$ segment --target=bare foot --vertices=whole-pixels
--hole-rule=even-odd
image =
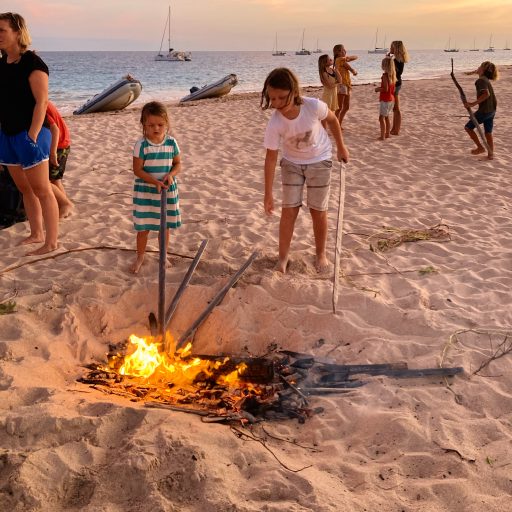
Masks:
[[[488,154],[487,159],[489,160],[493,160],[493,153],[489,153],[491,154]]]
[[[382,137],[381,135],[378,139],[378,140],[383,141],[384,139],[383,135]]]
[[[44,235],[41,236],[31,235],[30,236],[24,239],[16,245],[25,245],[35,243],[40,243],[44,242]]]
[[[63,205],[59,210],[59,218],[66,218],[70,216],[72,214],[74,206],[72,203],[68,203],[70,204]]]
[[[471,154],[476,155],[481,154],[485,152],[485,148],[483,147],[479,147],[472,150],[471,149]]]
[[[329,270],[330,264],[326,256],[325,256],[317,258],[315,265],[316,271],[319,273],[323,273]]]
[[[140,256],[137,256],[136,260],[130,269],[133,274],[138,274],[144,260],[144,255]]]
[[[385,135],[385,138],[389,138],[390,136],[389,132],[388,134],[387,132]]]
[[[49,253],[54,251],[58,248],[58,244],[46,244],[41,247],[33,251],[26,253],[27,256],[36,255],[41,255]]]
[[[276,270],[285,274],[287,270],[289,261],[288,262],[288,258],[281,260],[279,260],[275,267]]]
[[[398,134],[400,133],[395,130],[391,130],[390,133],[392,135],[400,135]]]

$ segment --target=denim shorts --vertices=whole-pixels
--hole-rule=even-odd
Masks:
[[[332,164],[331,159],[309,164],[296,164],[282,158],[280,165],[281,165],[282,184],[283,189],[282,200],[282,208],[288,208],[297,207],[302,205],[304,183],[307,189],[307,207],[319,211],[324,211],[328,210]]]
[[[493,121],[495,116],[495,112],[486,113],[482,114],[477,111],[475,114],[476,119],[479,124],[483,124],[485,133],[492,133],[493,127]],[[466,129],[472,130],[476,128],[476,127],[471,118],[465,126]]]
[[[36,141],[31,140],[26,130],[11,136],[7,135],[0,130],[0,163],[9,166],[21,166],[23,170],[29,169],[49,159],[49,154],[51,142],[51,133],[48,128],[42,127],[40,132]]]

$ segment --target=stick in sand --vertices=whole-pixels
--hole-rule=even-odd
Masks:
[[[209,240],[206,239],[202,241],[194,259],[190,265],[189,268],[173,298],[166,312],[164,326],[164,330],[167,331],[167,327],[175,311],[182,296],[192,277],[193,272],[196,268]],[[165,343],[165,351],[169,354],[171,353],[170,338]]]
[[[158,305],[158,333],[162,336],[162,340],[165,346],[165,285],[166,263],[166,240],[167,218],[167,190],[162,187],[161,194],[160,223],[159,254]]]
[[[208,306],[201,314],[192,325],[180,338],[177,343],[175,351],[181,349],[187,340],[192,337],[198,328],[215,307],[221,302],[227,293],[237,282],[245,271],[252,263],[258,255],[258,251],[254,252],[231,279],[224,286],[210,302]]]
[[[332,301],[333,313],[336,314],[336,310],[338,298],[338,290],[339,272],[341,256],[342,238],[342,233],[344,209],[345,189],[345,169],[343,162],[339,162],[339,176],[340,180],[338,208],[336,230],[334,265],[333,290]]]
[[[471,120],[475,126],[482,142],[484,146],[488,152],[488,154],[492,156],[492,152],[482,131],[481,127],[476,118],[473,112],[470,107],[464,105],[469,115]],[[460,97],[463,103],[463,104],[467,103],[467,98],[462,88],[458,82],[455,76],[454,71],[454,62],[452,57],[451,62],[452,70],[450,75],[455,85],[459,91]]]

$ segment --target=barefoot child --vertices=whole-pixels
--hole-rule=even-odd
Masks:
[[[492,133],[493,127],[493,123],[497,106],[497,101],[490,80],[496,80],[500,77],[497,67],[489,61],[484,61],[477,70],[465,74],[478,74],[479,76],[475,83],[477,98],[474,102],[466,102],[465,106],[469,108],[478,105],[478,109],[475,114],[475,118],[479,124],[483,124],[487,143],[489,147],[488,155],[488,159],[493,159],[494,146]],[[477,147],[470,152],[475,155],[484,153],[485,149],[474,130],[476,127],[470,119],[465,126],[466,131]]]
[[[380,135],[379,140],[383,140],[390,137],[390,119],[389,117],[393,110],[394,104],[394,94],[396,79],[395,66],[392,57],[385,57],[382,61],[382,66],[383,74],[382,74],[380,87],[376,87],[375,91],[380,93],[379,96],[380,105],[379,110]]]
[[[167,111],[164,105],[158,102],[151,102],[144,105],[140,120],[142,127],[143,137],[136,142],[133,154],[133,169],[135,176],[133,204],[133,213],[134,227],[137,233],[137,257],[131,268],[132,272],[137,274],[143,262],[149,231],[160,231],[160,195],[162,188],[167,189],[167,216],[166,247],[169,242],[169,229],[181,227],[177,181],[175,177],[181,170],[181,160],[179,148],[175,139],[168,134],[170,127]]]
[[[339,124],[335,115],[324,102],[315,98],[301,97],[298,80],[288,68],[276,68],[266,78],[261,96],[261,106],[263,110],[270,108],[275,109],[267,126],[264,139],[266,153],[264,169],[265,181],[264,210],[268,215],[274,212],[273,185],[279,147],[282,147],[281,173],[282,177],[282,206],[279,233],[279,258],[277,269],[282,272],[286,272],[295,222],[302,204],[303,186],[307,185],[307,203],[312,217],[316,251],[316,267],[319,272],[328,269],[328,260],[326,254],[327,228],[327,218],[332,162],[332,146],[328,135],[321,122],[325,120],[336,142],[338,160],[348,161],[349,154],[344,142]]]
[[[357,71],[351,67],[349,63],[357,59],[357,56],[348,56],[343,44],[338,44],[333,47],[334,61],[334,67],[339,73],[341,77],[341,81],[338,85],[338,110],[336,114],[341,127],[344,118],[350,107],[350,101],[352,86],[350,73],[355,76],[357,75]]]
[[[49,159],[49,176],[53,191],[59,207],[59,215],[61,219],[69,216],[73,208],[73,204],[68,197],[63,186],[62,181],[66,166],[68,155],[70,151],[70,135],[68,127],[55,106],[51,101],[48,101],[46,113],[46,119],[48,123],[51,134],[51,141]]]
[[[400,108],[400,93],[402,86],[402,76],[405,64],[409,61],[409,54],[403,42],[399,40],[396,40],[391,43],[389,56],[393,56],[395,65],[396,76],[395,93],[394,92],[395,100],[393,110],[393,121],[390,133],[393,135],[399,135],[402,121],[402,114]]]

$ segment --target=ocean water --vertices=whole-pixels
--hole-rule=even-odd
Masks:
[[[302,85],[320,85],[317,62],[320,55],[298,56],[292,50],[282,57],[273,57],[270,51],[252,52],[193,52],[191,62],[163,62],[154,60],[155,52],[76,52],[38,52],[50,68],[50,98],[64,114],[68,114],[92,97],[128,73],[140,81],[144,89],[135,103],[142,104],[149,100],[176,101],[187,94],[192,86],[200,87],[218,80],[228,74],[235,73],[240,81],[233,92],[259,92],[267,75],[273,68],[282,66],[289,67],[297,74]],[[410,52],[411,61],[405,67],[403,79],[427,79],[447,75],[451,70],[451,58],[454,58],[455,73],[477,68],[482,61],[490,60],[499,65],[512,64],[512,51],[497,50],[493,53],[465,51],[447,53],[441,50],[418,50]],[[355,50],[348,52],[359,57],[352,65],[359,73],[353,80],[354,84],[378,82],[381,75],[381,61],[384,56]]]

